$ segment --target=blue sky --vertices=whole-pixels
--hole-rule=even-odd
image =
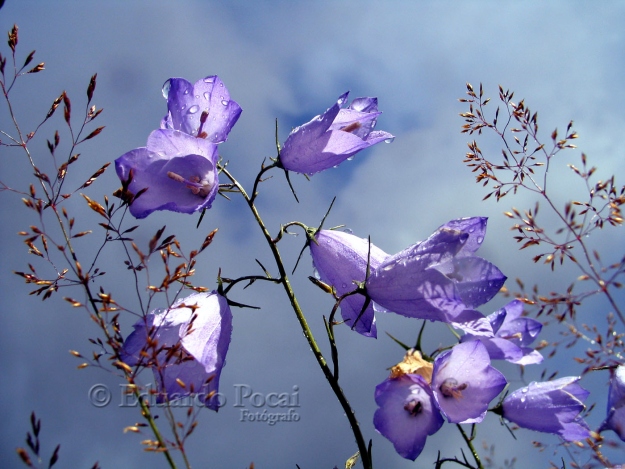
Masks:
[[[624,127],[622,83],[625,70],[625,5],[620,2],[560,2],[258,1],[103,2],[7,0],[0,11],[0,33],[19,24],[21,57],[36,48],[35,61],[46,61],[46,72],[19,80],[13,100],[25,129],[33,126],[63,89],[68,92],[76,111],[80,108],[90,76],[99,73],[94,103],[104,109],[99,125],[106,125],[106,131],[82,151],[84,178],[97,167],[144,143],[166,111],[160,88],[168,77],[179,76],[192,81],[218,73],[244,112],[220,152],[240,181],[248,187],[264,157],[275,156],[274,121],[279,118],[281,142],[292,128],[322,112],[348,89],[352,96],[377,96],[383,113],[376,128],[392,132],[397,140],[362,152],[354,160],[312,178],[293,177],[301,203],[294,203],[281,174],[264,184],[258,205],[273,233],[283,223],[296,219],[311,226],[318,223],[334,196],[338,196],[328,224],[342,224],[391,253],[422,239],[451,218],[480,215],[490,217],[487,238],[480,252],[510,277],[556,289],[568,283],[566,269],[559,277],[531,264],[529,253],[518,253],[502,211],[533,206],[531,197],[481,202],[484,193],[462,162],[468,138],[460,133],[465,83],[484,84],[485,93],[495,99],[499,83],[538,112],[544,139],[573,119],[580,138],[576,143],[599,169],[599,178],[624,174],[625,166],[620,140]],[[3,391],[0,460],[17,467],[14,448],[22,444],[32,409],[43,419],[44,449],[61,442],[61,467],[89,467],[98,459],[103,467],[165,467],[159,457],[141,452],[138,437],[120,431],[140,418],[136,409],[119,408],[116,401],[102,410],[89,404],[86,391],[98,382],[117,390],[121,379],[96,369],[77,371],[69,348],[89,354],[92,347],[85,339],[98,335],[90,320],[58,298],[43,303],[25,294],[31,289],[10,272],[25,270],[26,249],[16,233],[35,223],[14,194],[3,193],[0,207],[6,223],[1,226],[1,280],[4,293],[0,298]],[[299,391],[301,421],[270,426],[240,421],[240,411],[228,404],[217,414],[204,410],[188,449],[195,467],[247,467],[253,460],[258,468],[339,467],[356,451],[348,424],[316,364],[281,291],[268,285],[255,285],[233,299],[263,306],[261,311],[235,310],[233,339],[220,386],[234,400],[235,384],[247,384],[260,393]],[[403,353],[383,332],[414,342],[419,324],[391,314],[378,317],[379,339],[374,342],[340,327],[338,340],[342,361],[342,384],[360,420],[365,436],[373,439],[374,462],[380,467],[415,467],[395,454],[391,444],[373,430],[373,390]],[[219,266],[229,278],[256,272],[255,258],[270,265],[270,254],[242,201],[218,199],[203,221],[202,230],[221,229],[199,266],[196,281],[213,288]],[[531,441],[542,436],[526,431],[514,442],[492,417],[477,438],[496,442],[495,457],[499,465],[516,452],[544,467],[553,454],[530,450]],[[313,272],[306,253],[293,282],[320,343],[326,345],[321,315],[329,313],[332,303],[305,279]],[[144,221],[136,239],[143,243],[164,224],[191,248],[202,240],[206,232],[195,230],[196,217],[157,212]],[[450,424],[429,440],[418,462],[431,464],[439,449],[446,455],[459,455],[460,438]],[[30,176],[20,153],[1,150],[0,180],[25,188]],[[120,258],[113,252],[103,260],[109,289],[132,304]],[[579,161],[579,151],[569,151],[554,167],[553,189],[559,201],[575,196],[565,163]],[[120,185],[110,170],[87,193],[99,200]],[[622,228],[605,232],[600,244],[607,256],[623,246]],[[433,349],[451,338],[442,327],[431,326],[427,344]],[[293,264],[304,240],[302,236],[284,242],[285,259]],[[562,375],[580,373],[565,353],[562,360],[547,364],[548,370],[560,369]],[[599,410],[593,416],[598,424],[605,405],[605,379],[596,377]],[[67,208],[92,221],[78,197]],[[489,136],[481,147],[485,152],[500,153],[496,140]],[[45,127],[42,136],[49,139],[62,123],[60,118]],[[505,302],[498,298],[481,309],[487,315]],[[514,388],[521,384],[513,368],[504,366]],[[9,128],[4,105],[0,107],[0,129]],[[46,161],[43,137],[33,147]],[[526,371],[528,377],[537,379],[543,369]],[[607,306],[593,303],[600,317]],[[121,324],[130,332],[131,318]],[[555,448],[557,438],[544,437]]]

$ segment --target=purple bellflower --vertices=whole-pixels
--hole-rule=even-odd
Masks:
[[[314,118],[309,122],[294,129],[287,138],[279,155],[279,161],[284,169],[298,173],[313,174],[335,166],[362,150],[382,141],[392,141],[395,136],[383,131],[373,131],[377,118],[381,113],[377,109],[377,98],[371,98],[367,97],[354,99],[348,108],[342,109],[342,105],[347,101],[348,92],[339,97],[338,101],[323,114]]]
[[[485,346],[478,340],[457,345],[437,357],[434,364],[433,377],[431,385],[439,408],[451,423],[478,423],[482,421],[488,409],[489,404],[505,387],[507,383],[504,375],[490,365],[490,358]]]
[[[130,151],[115,160],[116,172],[121,181],[127,181],[131,178],[127,189],[134,195],[140,194],[130,204],[130,213],[137,218],[144,218],[155,210],[169,210],[184,213],[192,213],[199,210],[210,208],[219,188],[217,166],[218,153],[216,145],[204,139],[195,138],[183,132],[166,129],[154,130],[148,138],[147,146]]]
[[[537,364],[543,362],[543,356],[537,351],[527,346],[533,342],[542,329],[542,323],[536,320],[521,316],[523,311],[523,303],[518,300],[513,300],[504,307],[487,317],[492,327],[494,336],[490,337],[465,334],[462,338],[462,342],[479,339],[486,347],[491,359],[502,359],[520,365]]]
[[[407,459],[415,460],[423,450],[427,436],[432,435],[440,429],[444,421],[437,407],[433,393],[429,385],[422,376],[413,374],[406,374],[397,378],[389,378],[377,386],[375,392],[375,400],[379,407],[374,414],[374,425],[377,431],[392,442],[398,454]]]
[[[443,423],[443,414],[451,423],[478,423],[482,421],[490,402],[506,387],[506,381],[503,375],[490,365],[490,359],[484,345],[479,340],[463,344],[459,344],[437,357],[433,365],[422,358],[420,353],[411,349],[406,354],[403,361],[391,368],[391,377],[376,387],[375,400],[379,407],[374,416],[374,427],[393,443],[397,452],[404,457],[413,460],[420,454],[424,446],[426,437],[436,432]]]
[[[527,386],[511,393],[503,400],[501,412],[503,417],[521,427],[547,433],[557,434],[566,441],[578,441],[589,437],[590,433],[587,424],[579,415],[585,408],[584,401],[590,393],[578,385],[579,377],[566,377],[555,380],[544,382],[532,382]]]
[[[181,131],[195,137],[204,137],[209,141],[217,144],[225,141],[232,128],[237,121],[242,111],[239,105],[231,99],[228,91],[223,82],[216,76],[208,76],[193,84],[182,78],[169,78],[163,87],[163,96],[167,99],[168,113],[161,123],[161,128]],[[205,122],[201,122],[201,115],[206,112]]]
[[[226,298],[215,292],[208,293],[195,293],[174,303],[169,309],[153,311],[144,319],[139,320],[134,326],[134,330],[124,341],[121,357],[125,363],[131,366],[142,364],[152,368],[158,388],[157,403],[171,401],[195,394],[210,408],[217,411],[219,407],[218,399],[214,396],[218,391],[220,374],[225,362],[225,358],[231,338],[232,326],[232,315]]]
[[[310,244],[310,252],[313,260],[313,264],[322,281],[334,287],[339,296],[356,289],[355,282],[364,282],[366,275],[368,254],[370,250],[370,267],[372,271],[389,255],[366,240],[344,232],[333,230],[318,230]],[[357,294],[349,296],[342,300],[340,305],[342,317],[346,324],[365,336],[372,337],[377,337],[374,313],[374,306],[371,301],[361,316],[360,316],[365,300],[365,296]]]
[[[472,309],[489,301],[502,287],[506,278],[496,266],[481,258],[473,255],[483,241],[486,228],[486,218],[476,217],[450,221],[436,230],[429,238],[410,247],[388,258],[376,268],[366,283],[367,292],[372,300],[382,307],[399,314],[410,317],[455,323],[463,323],[483,319],[483,315]]]
[[[611,378],[608,397],[607,417],[600,427],[599,432],[608,429],[612,430],[618,435],[621,440],[625,441],[625,365],[620,365],[615,370]]]

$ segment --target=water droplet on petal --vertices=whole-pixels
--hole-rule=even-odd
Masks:
[[[193,114],[197,112],[199,110],[199,106],[198,105],[194,105],[190,107],[188,111],[189,114]]]
[[[354,159],[354,155],[353,155],[349,157],[348,156],[347,161],[350,161]]]
[[[477,239],[478,244],[481,244],[483,242],[484,238],[481,236],[480,235]]]
[[[171,81],[169,78],[164,84],[162,88],[162,93],[164,98],[167,99],[168,97],[171,86]]]
[[[384,140],[384,143],[392,143],[394,141],[395,137],[391,137],[393,138],[388,138]]]
[[[209,100],[210,98],[210,93],[206,92],[204,92],[203,95],[205,99]]]
[[[212,76],[204,78],[204,82],[207,83],[212,83],[214,82],[214,78],[215,77]]]
[[[189,94],[189,90],[188,89],[184,91],[184,94],[187,95]]]
[[[228,101],[227,101],[223,99],[222,98],[221,103],[222,105],[226,106],[228,105]]]

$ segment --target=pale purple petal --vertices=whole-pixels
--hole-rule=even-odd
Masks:
[[[115,162],[117,174],[122,181],[128,180],[132,170],[133,178],[128,187],[129,192],[135,194],[144,189],[148,189],[131,203],[130,212],[137,218],[143,218],[157,210],[169,210],[184,213],[192,213],[199,210],[210,208],[218,190],[218,175],[215,161],[217,157],[217,146],[205,140],[194,138],[182,132],[164,129],[152,132],[149,137],[147,147],[135,149],[119,157]],[[187,181],[187,183],[172,179],[171,174],[175,174]]]
[[[523,355],[520,359],[514,360],[508,360],[513,363],[524,366],[534,364],[539,364],[543,362],[544,358],[540,352],[528,347],[523,347],[521,348]]]
[[[614,431],[621,440],[625,441],[625,366],[619,365],[614,371],[610,381],[610,386],[608,395],[607,416],[606,420],[603,422],[599,431],[609,429]]]
[[[321,280],[333,286],[339,296],[356,289],[354,282],[363,282],[366,276],[367,262],[370,251],[370,269],[375,269],[388,255],[366,240],[344,232],[333,230],[318,230],[310,244],[310,252],[313,259],[313,264],[319,275]],[[376,337],[376,331],[373,306],[371,301],[363,315],[358,319],[365,301],[364,296],[360,295],[353,295],[344,299],[341,304],[341,314],[346,324],[351,327],[355,325],[354,330],[366,336]]]
[[[517,299],[507,304],[503,309],[506,311],[505,319],[498,330],[496,336],[505,338],[513,342],[522,347],[528,346],[536,339],[542,328],[542,323],[536,320],[526,317],[521,317],[523,310],[523,303]]]
[[[466,309],[452,281],[440,272],[434,269],[421,270],[418,262],[409,262],[403,263],[387,264],[377,269],[367,282],[367,292],[374,301],[388,310],[404,316],[431,320],[444,321],[461,313]]]
[[[469,308],[474,308],[483,304],[491,300],[499,291],[505,282],[506,276],[493,264],[479,257],[470,256],[472,257],[457,257],[447,262],[436,267],[436,268],[454,281],[464,304]]]
[[[508,395],[503,402],[503,417],[521,427],[537,431],[560,435],[565,441],[577,441],[585,439],[590,435],[588,427],[579,414],[586,408],[583,402],[589,393],[576,383],[580,377],[567,377],[546,382],[532,382],[527,386]]]
[[[347,101],[348,92],[339,97],[337,102],[323,114],[314,118],[309,122],[294,129],[287,138],[280,152],[279,159],[280,163],[286,170],[308,174],[313,174],[338,165],[358,152],[384,140],[389,141],[395,137],[385,132],[373,132],[377,118],[381,113],[377,111],[377,98],[358,98],[346,109],[341,109],[342,105]]]
[[[193,85],[183,78],[172,78],[167,81],[164,87],[164,95],[166,95],[169,111],[162,124],[163,128],[168,128],[181,131],[195,137],[201,132],[205,132],[207,140],[213,143],[220,143],[225,141],[229,133],[241,114],[241,108],[235,101],[231,100],[228,90],[218,76],[209,76],[198,81]],[[203,126],[201,125],[200,118],[203,112],[207,112],[208,116]]]
[[[523,310],[523,303],[518,300],[513,300],[504,307],[487,317],[495,333],[495,337],[476,337],[479,335],[469,331],[461,338],[462,342],[478,339],[485,345],[492,359],[501,359],[520,365],[537,364],[543,362],[543,357],[538,351],[526,346],[535,340],[542,327],[540,322],[530,318],[521,317]]]
[[[458,423],[471,419],[482,419],[491,401],[503,390],[507,383],[505,377],[497,370],[490,365],[490,359],[486,348],[478,340],[455,345],[451,350],[443,353],[435,359],[432,386],[437,403],[449,422]]]
[[[493,337],[493,330],[491,324],[486,317],[483,316],[480,312],[472,310],[465,310],[460,314],[449,320],[450,323],[454,328],[461,329],[465,332],[465,335],[469,334],[473,336]]]
[[[219,401],[211,396],[218,391],[220,373],[224,365],[232,330],[232,316],[226,299],[214,291],[210,293],[196,293],[179,300],[166,310],[156,310],[135,324],[134,330],[125,341],[120,355],[126,364],[132,366],[141,365],[152,367],[157,385],[157,402],[171,401],[196,394],[210,409],[218,410]],[[174,347],[180,348],[174,355],[167,353]],[[155,347],[148,346],[148,334],[150,334],[151,343],[156,343]]]
[[[440,228],[446,228],[463,232],[468,234],[468,238],[458,255],[460,256],[473,254],[478,250],[484,240],[487,224],[487,217],[471,217],[469,218],[465,218],[453,220],[445,224]]]
[[[398,454],[407,459],[415,460],[423,450],[427,436],[433,434],[439,430],[443,423],[443,419],[436,405],[429,385],[418,375],[407,374],[395,379],[388,379],[376,387],[375,396],[376,403],[380,408],[374,413],[374,425],[377,431],[392,442]]]
[[[457,323],[469,322],[478,318],[460,318],[465,311],[471,310],[489,300],[502,286],[506,278],[494,265],[478,257],[470,255],[481,242],[485,228],[485,218],[471,218],[469,219],[453,220],[440,227],[424,241],[415,244],[388,258],[373,272],[366,284],[368,294],[376,303],[390,311],[409,317]],[[490,334],[484,327],[479,326],[483,333]],[[458,230],[450,227],[458,227],[469,231]]]

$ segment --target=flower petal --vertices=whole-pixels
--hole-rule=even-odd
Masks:
[[[449,422],[458,423],[471,419],[482,419],[491,401],[504,389],[507,383],[505,377],[490,364],[490,357],[484,345],[479,341],[471,341],[456,345],[449,351],[441,354],[435,359],[432,386],[434,395],[441,411],[445,414]]]
[[[376,387],[375,396],[376,403],[380,408],[374,413],[374,425],[377,431],[392,442],[398,454],[407,459],[415,460],[423,450],[427,436],[433,434],[439,430],[443,423],[443,419],[437,408],[430,388],[421,376],[408,374],[396,379],[388,379]]]
[[[579,414],[586,408],[583,402],[589,393],[576,383],[580,377],[567,377],[546,382],[532,382],[527,386],[509,394],[503,402],[503,416],[507,419],[521,427],[543,432],[557,434],[567,441],[577,441],[585,439],[590,435],[588,427]]]
[[[121,180],[127,180],[132,170],[133,179],[128,187],[129,191],[135,194],[144,189],[148,189],[130,204],[130,212],[137,218],[144,218],[155,210],[170,210],[183,213],[192,213],[198,210],[210,208],[218,190],[218,178],[215,160],[217,156],[217,146],[202,139],[197,139],[178,131],[166,130],[156,130],[148,137],[148,147],[135,149],[121,156],[115,161],[117,173]],[[187,184],[172,179],[171,174],[175,174],[186,180],[192,180],[204,185],[205,193],[199,192]]]
[[[340,296],[356,289],[355,282],[365,281],[367,266],[368,257],[371,269],[375,269],[388,255],[367,240],[344,232],[333,230],[319,230],[315,235],[316,242],[310,242],[310,252],[313,259],[313,264],[322,281],[332,285]],[[354,330],[366,336],[376,337],[373,303],[369,304],[363,315],[359,319],[365,299],[362,295],[353,295],[344,299],[341,303],[341,314],[347,325],[351,327],[355,324]]]
[[[229,93],[223,82],[216,76],[209,76],[193,84],[181,78],[170,78],[166,84],[169,88],[167,95],[169,113],[164,125],[171,125],[172,130],[178,130],[193,136],[198,136],[199,128],[207,134],[207,140],[213,143],[220,143],[225,141],[229,133],[241,114],[241,108],[236,102],[230,99]],[[202,127],[200,119],[203,112],[208,112],[208,118]]]

